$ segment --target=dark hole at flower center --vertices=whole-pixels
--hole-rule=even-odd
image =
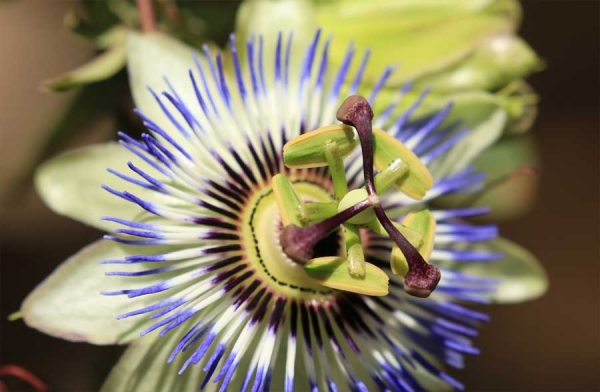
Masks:
[[[340,242],[342,238],[341,230],[335,230],[328,235],[317,243],[314,248],[314,258],[320,257],[335,256],[339,256],[340,248]]]

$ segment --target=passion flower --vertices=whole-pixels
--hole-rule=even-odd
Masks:
[[[394,111],[406,88],[379,114],[370,110],[391,70],[386,71],[376,87],[344,102],[360,90],[366,59],[352,75],[348,73],[355,54],[350,49],[341,68],[329,70],[328,41],[321,44],[319,32],[300,59],[293,56],[292,41],[280,34],[272,56],[265,54],[262,38],[246,42],[247,68],[240,65],[235,39],[231,38],[231,72],[227,72],[221,54],[191,55],[188,49],[157,34],[130,37],[128,61],[134,95],[147,131],[139,141],[121,132],[121,143],[69,152],[47,163],[38,174],[37,187],[47,203],[58,212],[114,232],[71,258],[32,293],[21,309],[28,325],[66,339],[101,344],[134,342],[105,383],[105,391],[189,390],[197,387],[222,390],[433,390],[463,387],[445,367],[463,368],[463,356],[480,353],[471,343],[480,322],[489,320],[485,313],[468,308],[468,304],[524,300],[542,294],[547,283],[533,256],[498,237],[495,225],[473,225],[464,219],[486,213],[484,207],[428,211],[428,202],[441,195],[480,189],[486,175],[473,171],[459,155],[476,157],[485,146],[470,142],[470,131],[444,121],[451,108],[421,118],[411,117],[419,102],[400,115]],[[97,197],[101,183],[112,199]],[[140,86],[150,83],[148,93],[142,98]],[[101,209],[102,222],[89,218]],[[273,74],[264,64],[273,59]],[[165,78],[162,85],[154,84],[156,78]],[[104,166],[115,178],[104,175]]]

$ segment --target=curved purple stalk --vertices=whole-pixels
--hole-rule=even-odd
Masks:
[[[436,266],[428,264],[417,250],[410,243],[394,226],[385,213],[381,205],[376,205],[375,210],[377,218],[407,259],[409,270],[405,277],[405,290],[408,294],[419,297],[428,297],[437,285],[441,277],[440,271]],[[363,96],[354,95],[347,98],[343,103],[337,113],[337,119],[343,123],[354,127],[357,131],[361,143],[363,160],[363,166],[365,185],[369,196],[376,195],[373,170],[374,148],[372,129],[373,112],[367,100]]]

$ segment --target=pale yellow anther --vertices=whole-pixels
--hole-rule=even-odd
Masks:
[[[421,200],[429,189],[433,186],[433,178],[427,168],[412,151],[391,135],[380,129],[373,129],[374,147],[374,165],[378,171],[382,171],[395,161],[400,159],[410,167],[407,174],[403,176],[395,182],[395,186],[408,196],[417,200]]]
[[[290,168],[309,168],[327,166],[328,162],[326,154],[326,145],[336,142],[339,153],[342,157],[348,155],[356,147],[357,143],[354,129],[349,126],[341,124],[337,124],[320,128],[304,134],[286,143],[283,148],[283,156],[285,165]]]
[[[388,294],[389,288],[389,279],[386,273],[374,265],[369,263],[365,263],[365,275],[361,278],[354,277],[348,273],[348,259],[339,257],[322,257],[310,260],[304,268],[306,272],[313,280],[326,287],[365,295],[376,296],[384,296]]]

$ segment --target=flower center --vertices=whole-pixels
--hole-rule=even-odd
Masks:
[[[279,234],[282,228],[280,214],[273,190],[271,186],[266,186],[253,193],[242,216],[242,240],[248,262],[254,268],[256,275],[272,288],[274,292],[290,297],[307,300],[314,299],[323,300],[330,297],[335,291],[323,286],[311,279],[305,271],[303,266],[293,261],[283,252],[279,239]],[[326,188],[328,180],[324,177],[320,178],[316,175],[309,179],[310,170],[300,170],[290,178],[300,197],[304,200],[323,202],[330,202],[334,199]],[[338,234],[334,232],[320,242],[315,249],[315,253],[323,255],[337,254],[340,247]]]

